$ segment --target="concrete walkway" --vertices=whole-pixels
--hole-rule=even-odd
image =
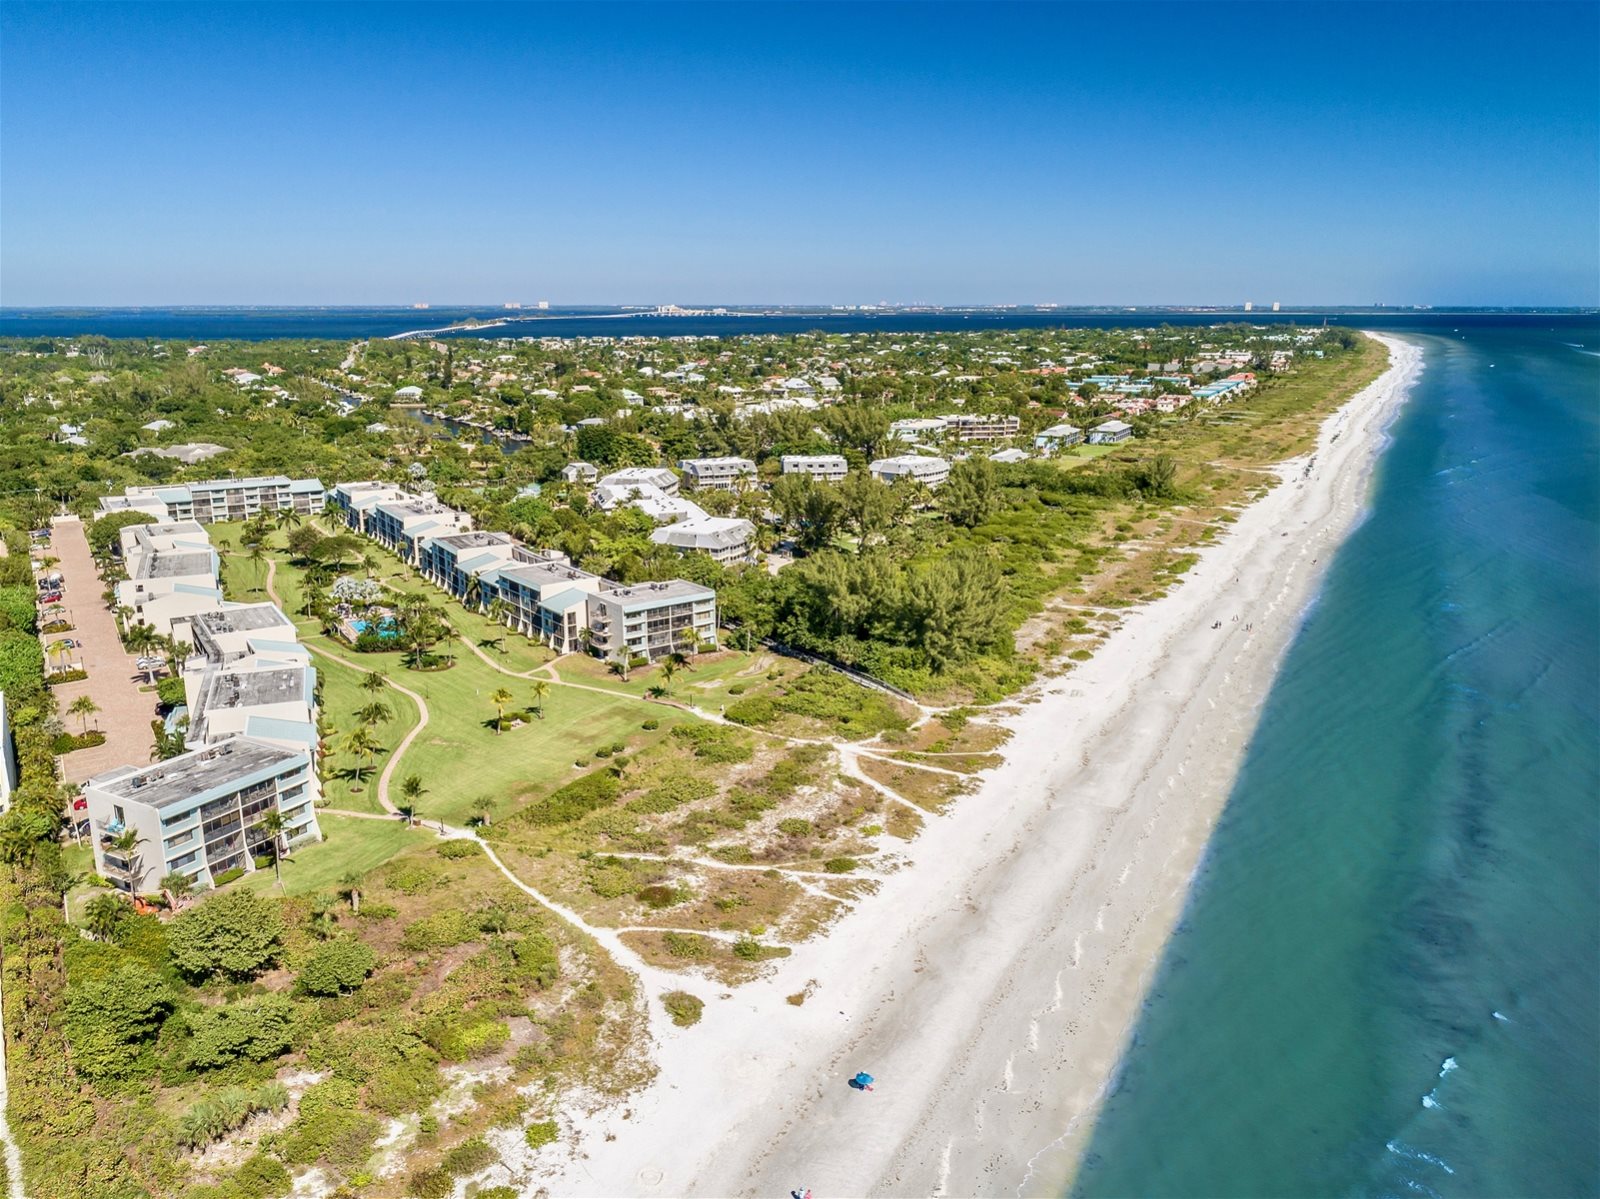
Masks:
[[[89,674],[86,680],[54,686],[60,718],[67,731],[78,734],[82,726],[79,718],[68,715],[68,708],[76,697],[88,694],[101,709],[87,722],[106,734],[105,744],[75,751],[60,758],[64,779],[76,783],[114,767],[149,762],[154,742],[150,723],[156,716],[156,694],[138,690],[147,680],[134,666],[134,657],[123,650],[113,615],[100,598],[105,587],[95,569],[82,521],[73,516],[53,519],[50,554],[58,559],[65,586],[63,602],[75,627],[71,632],[43,637],[47,645],[64,637],[74,639],[81,648],[74,651],[72,661],[81,661]]]

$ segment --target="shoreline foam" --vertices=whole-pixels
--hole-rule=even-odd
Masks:
[[[562,1112],[569,1147],[510,1162],[511,1174],[564,1195],[769,1195],[810,1187],[818,1197],[872,1194],[1061,1194],[1085,1143],[1240,765],[1266,695],[1332,555],[1363,514],[1385,430],[1421,367],[1416,345],[1383,336],[1392,358],[1383,375],[1324,421],[1314,453],[1279,465],[1282,482],[1251,504],[1165,597],[1132,610],[1092,660],[1027,692],[1002,764],[908,847],[913,863],[820,939],[797,947],[771,976],[709,1001],[701,1024],[678,1031],[651,1012],[660,1076],[643,1092],[575,1119]],[[859,1068],[878,1076],[872,1095],[851,1091],[844,1081]],[[783,999],[816,980],[815,994],[800,1008]]]

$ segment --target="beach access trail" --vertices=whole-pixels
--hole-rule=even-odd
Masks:
[[[1383,432],[1421,368],[1418,347],[1385,337],[1392,359],[1384,374],[1325,421],[1314,453],[1281,465],[1281,482],[1237,518],[1168,595],[1130,612],[1092,660],[1031,690],[1015,716],[1005,761],[909,846],[913,866],[894,875],[822,937],[798,946],[770,977],[709,999],[700,1025],[678,1031],[657,1020],[659,1076],[641,1093],[586,1113],[563,1109],[564,1143],[523,1164],[554,1195],[768,1196],[808,1187],[818,1196],[1062,1194],[1234,779],[1275,672],[1332,555],[1363,512]],[[878,1078],[870,1095],[845,1085],[858,1069]]]

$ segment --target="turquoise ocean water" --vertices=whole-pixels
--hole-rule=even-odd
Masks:
[[[1370,515],[1340,550],[1284,666],[1075,1183],[1076,1196],[1575,1196],[1600,1194],[1600,362],[1600,325],[1564,323],[1556,328],[1482,326],[1421,336],[1427,366],[1381,460]]]

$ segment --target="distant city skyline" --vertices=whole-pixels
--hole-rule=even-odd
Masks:
[[[1036,304],[1130,306],[1582,306],[1600,305],[1600,7],[1592,3],[1361,6],[1280,4],[568,6],[45,4],[9,0],[0,10],[0,305],[13,306],[614,304]]]

